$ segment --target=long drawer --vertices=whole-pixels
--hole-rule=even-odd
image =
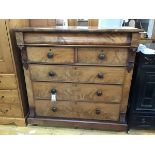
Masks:
[[[33,64],[35,65],[30,65],[30,67],[31,77],[32,81],[44,81],[63,82],[75,82],[90,83],[94,83],[113,84],[123,84],[125,69],[124,67],[104,67],[86,66],[74,66],[56,65],[37,65]]]
[[[74,48],[64,48],[48,47],[27,47],[27,51],[28,61],[32,63],[36,63],[38,62],[43,63],[60,64],[70,64],[74,62]]]
[[[130,45],[131,41],[131,39],[129,33],[123,32],[125,33],[118,33],[120,32],[112,33],[106,32],[100,33],[96,33],[80,32],[73,32],[69,33],[63,32],[58,32],[46,33],[48,32],[40,33],[36,33],[26,32],[24,35],[24,43],[29,44],[43,44],[62,45]]]
[[[51,97],[51,90],[55,90],[56,92],[57,101],[58,100],[66,100],[83,101],[110,102],[120,102],[122,97],[122,86],[118,85],[110,85],[92,84],[84,84],[66,83],[60,83],[42,82],[33,82],[34,95],[35,99],[50,99]]]
[[[14,74],[0,74],[0,89],[16,89],[17,88],[16,79]]]
[[[2,102],[2,104],[7,103],[14,104],[15,103],[19,103],[20,102],[19,99],[18,91],[16,90],[0,90],[0,106]]]
[[[60,117],[71,118],[89,119],[104,120],[110,120],[117,121],[119,118],[119,104],[113,104],[97,103],[79,102],[61,101],[59,101],[54,104],[47,100],[35,100],[36,115],[38,116],[57,117],[62,118]]]
[[[126,48],[78,48],[78,63],[91,64],[95,64],[113,66],[117,65],[118,66],[126,66],[127,59],[128,55],[128,49]]]

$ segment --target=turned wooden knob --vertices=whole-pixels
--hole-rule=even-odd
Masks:
[[[105,58],[105,54],[104,53],[100,53],[98,57],[100,60],[104,60]]]
[[[52,111],[55,112],[57,111],[57,107],[52,107]]]
[[[102,73],[98,73],[97,77],[98,75],[98,78],[103,79],[104,78],[104,74]]]
[[[57,74],[54,72],[49,72],[49,76],[52,77],[53,77]]]
[[[99,109],[97,109],[95,110],[97,115],[99,115],[101,112],[101,110]]]
[[[3,97],[5,96],[1,96],[1,99],[5,98]]]
[[[54,54],[55,53],[49,52],[47,55],[47,56],[49,59],[53,58]]]
[[[55,89],[51,89],[51,94],[56,94],[57,92],[57,90]]]
[[[96,93],[97,96],[102,96],[102,91],[100,90],[99,89]]]

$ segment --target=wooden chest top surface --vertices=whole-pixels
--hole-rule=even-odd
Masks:
[[[101,32],[99,33],[104,32],[140,32],[144,31],[142,29],[138,29],[133,27],[110,27],[112,28],[108,27],[85,27],[75,26],[77,27],[71,26],[66,26],[68,27],[62,26],[56,26],[54,27],[49,28],[43,27],[45,28],[37,27],[32,27],[34,28],[30,27],[20,28],[14,29],[15,31],[22,32],[79,32],[77,33],[82,32]]]

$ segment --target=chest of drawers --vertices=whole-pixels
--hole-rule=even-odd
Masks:
[[[134,64],[135,50],[138,45],[139,39],[139,32],[140,30],[132,28],[108,29],[86,28],[83,29],[70,27],[67,28],[59,27],[53,28],[34,28],[16,29],[16,37],[17,43],[21,51],[23,65],[30,109],[30,114],[28,118],[28,123],[32,124],[60,126],[64,127],[85,128],[98,129],[125,130],[127,125],[126,124],[125,117],[132,74],[132,69]]]
[[[0,19],[0,124],[3,125],[9,124],[13,124],[21,126],[25,126],[26,125],[25,118],[27,116],[28,112],[28,108],[26,91],[25,86],[23,73],[22,69],[22,65],[20,62],[20,52],[15,41],[15,37],[13,31],[10,29],[13,27],[21,27],[21,25],[26,26],[26,21],[20,20],[16,20]],[[16,23],[15,25],[12,23]]]

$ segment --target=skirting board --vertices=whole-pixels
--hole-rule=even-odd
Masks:
[[[27,118],[28,124],[35,125],[46,126],[61,127],[76,128],[87,129],[104,130],[122,131],[127,131],[127,124],[114,123],[112,122],[113,123],[106,122],[92,121],[76,120],[61,119],[57,119],[51,118],[53,119],[49,118],[51,119],[45,118]]]

